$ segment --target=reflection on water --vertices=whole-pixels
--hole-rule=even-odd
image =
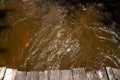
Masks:
[[[81,4],[79,8],[70,7],[73,9],[69,10],[68,10],[62,6],[57,5],[53,4],[49,1],[39,0],[25,0],[21,1],[13,0],[8,0],[4,1],[5,0],[1,1],[0,6],[0,10],[5,10],[4,13],[0,13],[1,14],[5,14],[4,18],[3,16],[2,18],[0,14],[0,64],[1,66],[5,65],[22,70],[36,70],[57,69],[67,69],[77,67],[83,67],[90,70],[92,69],[96,69],[100,68],[104,66],[108,66],[120,68],[120,48],[118,40],[119,40],[118,34],[110,28],[115,26],[111,25],[106,25],[101,22],[104,18],[104,17],[96,8],[94,4],[88,4],[85,9]],[[104,8],[103,4],[99,4],[98,7],[100,8]]]

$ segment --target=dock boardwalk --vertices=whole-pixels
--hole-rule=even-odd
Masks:
[[[115,69],[110,67],[103,68],[99,70],[89,71],[90,72],[85,72],[84,68],[75,68],[71,70],[51,70],[42,72],[38,71],[33,71],[27,72],[23,71],[19,71],[16,69],[12,69],[4,67],[0,67],[0,80],[120,80],[120,71],[119,69]]]

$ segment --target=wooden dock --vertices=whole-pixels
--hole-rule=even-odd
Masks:
[[[16,69],[12,69],[4,67],[1,67],[0,70],[0,80],[120,80],[120,71],[119,69],[115,69],[110,67],[108,67],[95,71],[85,72],[84,68],[75,68],[71,70],[54,70],[41,72],[33,71],[28,72],[22,71],[17,71]]]

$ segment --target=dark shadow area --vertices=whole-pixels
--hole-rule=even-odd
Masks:
[[[4,26],[0,26],[0,32],[4,31],[5,30],[10,28],[10,26],[6,25]]]
[[[7,48],[0,48],[0,53],[4,53],[7,52]]]
[[[7,14],[8,13],[15,10],[10,9],[1,9],[0,12],[0,20],[2,20],[6,18]]]
[[[82,4],[86,6],[86,4],[91,3],[97,3],[95,4],[103,3],[106,8],[107,9],[101,10],[103,13],[107,12],[111,13],[112,17],[112,21],[113,19],[116,23],[120,24],[120,16],[119,18],[120,14],[120,0],[47,0],[54,4],[58,4],[57,5],[65,7],[66,9],[70,9],[71,7],[78,8],[80,4]],[[107,25],[109,23],[108,21]]]
[[[7,14],[12,11],[15,11],[11,9],[1,9],[0,12],[0,32],[4,31],[5,30],[10,28],[9,24],[8,26],[5,20],[7,18]]]
[[[0,20],[2,20],[6,17],[8,10],[4,9],[2,10],[0,10]]]

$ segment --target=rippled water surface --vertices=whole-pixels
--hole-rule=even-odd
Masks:
[[[88,4],[85,9],[84,6],[79,8],[74,8],[70,10],[56,4],[54,4],[50,1],[40,0],[8,0],[4,1],[1,0],[0,6],[0,10],[2,10],[5,12],[2,16],[6,15],[5,16],[3,20],[0,16],[0,65],[2,66],[6,66],[19,69],[22,70],[37,70],[58,69],[67,69],[79,67],[84,67],[84,68],[89,70],[94,69],[98,69],[104,66],[108,66],[120,68],[120,46],[118,40],[118,34],[110,27],[114,27],[114,25],[106,25],[101,21],[105,18],[104,17],[95,6],[94,4]],[[97,5],[101,8],[105,8],[101,4]]]

